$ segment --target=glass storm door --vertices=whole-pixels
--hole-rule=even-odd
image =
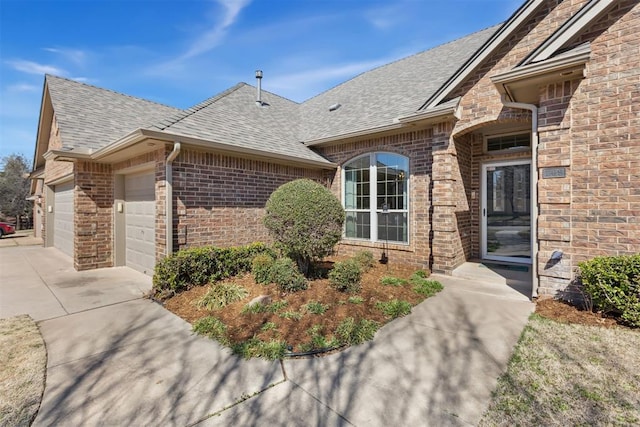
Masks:
[[[482,236],[481,247],[483,259],[525,263],[531,263],[531,242],[530,161],[513,161],[487,164],[482,166],[482,204],[481,208],[482,222]]]

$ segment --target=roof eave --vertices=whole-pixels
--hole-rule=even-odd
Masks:
[[[413,124],[427,124],[441,122],[447,119],[460,119],[460,112],[459,108],[460,98],[458,98],[453,102],[448,103],[426,110],[421,110],[411,114],[397,117],[395,120],[400,123]]]
[[[72,150],[49,150],[42,155],[45,160],[68,161],[83,160],[91,160],[92,157],[90,152],[83,151],[71,149]]]
[[[394,123],[376,127],[350,132],[312,140],[306,141],[303,143],[308,146],[318,146],[341,141],[364,137],[395,130],[408,126],[408,124],[399,122],[394,120]]]
[[[259,159],[266,160],[270,159],[307,166],[330,170],[337,168],[336,164],[327,160],[317,160],[301,158],[296,156],[282,154],[230,145],[177,134],[172,134],[165,131],[160,131],[145,129],[137,130],[144,139],[151,138],[157,140],[163,140],[169,142],[180,142],[185,145],[210,150],[214,150],[231,154],[242,155]]]
[[[523,4],[495,34],[459,69],[424,103],[421,109],[429,109],[437,106],[460,84],[499,46],[523,23],[546,1],[544,0],[529,0],[527,3]]]
[[[532,99],[518,99],[516,92],[525,88],[534,86],[537,94],[537,86],[544,84],[571,79],[575,79],[584,77],[584,69],[591,56],[591,52],[589,44],[585,44],[569,52],[544,61],[519,67],[490,77],[491,80],[501,94],[507,95],[512,101],[525,102],[531,103]]]

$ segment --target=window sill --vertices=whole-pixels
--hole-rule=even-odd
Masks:
[[[398,251],[413,252],[415,251],[412,245],[408,243],[395,243],[375,242],[367,240],[350,239],[344,238],[338,243],[342,245],[362,247],[370,248],[383,249]]]

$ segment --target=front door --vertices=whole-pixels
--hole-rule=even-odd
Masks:
[[[481,250],[483,259],[524,263],[531,263],[531,208],[530,161],[515,161],[488,163],[482,166],[482,204],[481,208],[482,224],[482,231]]]

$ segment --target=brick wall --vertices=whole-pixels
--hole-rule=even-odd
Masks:
[[[246,244],[257,241],[267,242],[271,240],[262,224],[265,204],[272,192],[281,185],[298,178],[307,178],[326,183],[325,173],[321,171],[257,160],[243,159],[222,154],[183,150],[173,164],[173,188],[175,200],[174,222],[176,226],[174,237],[174,249],[207,245],[230,246]]]
[[[590,41],[592,54],[585,71],[586,79],[579,81],[569,81],[541,88],[541,145],[540,166],[567,166],[567,178],[540,180],[540,251],[541,293],[564,295],[564,289],[574,275],[578,262],[600,255],[632,254],[640,252],[640,148],[640,68],[637,64],[640,56],[640,6],[637,1],[621,1],[589,29],[575,44]],[[561,263],[553,264],[548,261],[552,252],[559,249],[565,253]]]
[[[83,270],[107,267],[113,266],[113,187],[114,183],[111,165],[105,165],[89,162],[81,161],[76,163],[75,181],[76,185],[75,196],[75,225],[74,262],[76,270]]]
[[[640,41],[640,7],[637,1],[620,1],[580,37],[573,45],[589,41],[591,45],[592,56],[586,67],[584,79],[565,81],[539,88],[539,168],[562,167],[567,170],[564,178],[538,179],[539,202],[538,235],[539,239],[538,268],[541,294],[561,295],[574,276],[578,262],[598,255],[640,252],[640,161],[640,69],[637,65]],[[460,175],[452,185],[456,187],[458,179],[474,192],[480,190],[480,165],[486,161],[530,158],[529,152],[498,155],[483,153],[482,139],[488,128],[495,133],[503,124],[507,130],[530,122],[528,112],[503,108],[490,76],[512,69],[534,48],[586,2],[551,0],[458,89],[464,114],[452,130],[455,150]],[[468,198],[472,230],[471,255],[479,256],[479,197]],[[468,144],[472,147],[469,185],[465,179],[467,161],[460,150]],[[554,250],[563,250],[564,256],[559,263],[549,262]],[[460,242],[464,242],[465,229],[459,226]]]
[[[431,212],[431,198],[432,186],[431,177],[433,160],[432,155],[432,145],[434,141],[434,134],[433,129],[424,129],[415,131],[329,145],[315,148],[319,153],[340,166],[330,180],[332,192],[340,199],[342,195],[342,187],[341,176],[342,166],[350,160],[363,154],[380,151],[392,152],[409,158],[410,175],[409,180],[409,245],[393,244],[388,244],[388,253],[390,262],[398,262],[413,265],[419,268],[430,268]],[[385,246],[385,242],[369,242],[345,239],[337,246],[338,255],[351,255],[360,250],[371,250],[376,258],[380,258]]]

